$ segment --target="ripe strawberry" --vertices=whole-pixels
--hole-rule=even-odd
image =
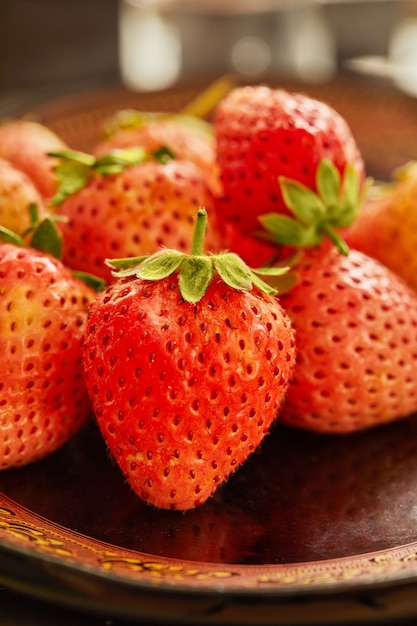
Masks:
[[[213,192],[218,194],[220,190],[216,160],[216,149],[212,125],[204,120],[209,118],[217,105],[237,84],[233,76],[225,75],[210,84],[182,108],[179,113],[154,112],[146,112],[129,109],[118,111],[104,122],[103,127],[105,138],[93,148],[93,153],[97,158],[116,150],[142,146],[147,152],[152,153],[161,148],[167,148],[180,160],[188,160],[195,163],[205,171],[208,182]]]
[[[407,416],[417,410],[417,387],[415,374],[417,363],[417,296],[403,281],[383,265],[354,249],[345,257],[327,243],[307,251],[296,270],[298,274],[298,284],[290,291],[280,297],[281,304],[293,322],[297,339],[297,364],[280,418],[286,424],[323,433],[345,433],[363,429]]]
[[[67,149],[66,143],[51,130],[42,124],[24,119],[5,122],[0,125],[0,157],[8,160],[18,169],[24,172],[32,181],[44,199],[48,199],[55,194],[58,182],[54,170],[57,160],[47,154],[50,152]]]
[[[223,249],[226,249],[237,254],[249,267],[259,267],[271,264],[271,260],[275,259],[277,252],[276,244],[270,241],[260,239],[251,235],[246,235],[241,232],[237,225],[232,222],[222,220],[219,224],[219,235],[221,239]]]
[[[204,206],[212,214],[213,197],[203,171],[191,162],[169,159],[166,163],[155,160],[140,162],[144,157],[144,151],[130,151],[107,155],[96,160],[92,156],[76,153],[69,153],[76,158],[63,163],[64,193],[58,196],[56,213],[68,219],[59,225],[64,239],[63,262],[71,268],[92,273],[109,282],[112,278],[111,270],[104,264],[105,258],[116,257],[141,256],[155,252],[162,246],[184,250],[189,249],[192,239],[195,213],[199,206]],[[213,217],[207,244],[209,248],[217,249],[220,245]],[[76,191],[65,196],[65,179],[74,165],[76,172],[69,178],[71,186],[76,180]],[[127,165],[114,165],[127,155]],[[80,164],[76,159],[84,159],[88,161],[87,165]]]
[[[402,278],[417,291],[417,163],[410,163],[396,173],[396,176],[390,184],[375,186],[363,206],[357,218],[346,234],[345,238],[349,246],[357,249],[378,260],[402,277]]]
[[[121,111],[111,119],[107,121],[108,137],[100,142],[93,148],[92,152],[97,158],[110,153],[115,150],[123,150],[127,148],[141,147],[151,154],[162,147],[169,149],[178,160],[185,160],[193,162],[203,169],[214,192],[219,193],[218,169],[216,163],[215,143],[211,125],[191,116],[142,113],[135,111]]]
[[[29,208],[32,204],[37,206],[39,217],[43,217],[46,213],[42,197],[30,179],[21,171],[15,168],[10,162],[0,158],[0,225],[13,231],[19,233],[23,233],[30,225],[30,213]]]
[[[206,212],[199,210],[190,256],[174,251],[160,251],[137,265],[138,260],[122,260],[112,265],[121,269],[121,278],[113,282],[91,306],[84,347],[84,360],[86,379],[98,425],[108,446],[133,490],[140,498],[160,508],[184,510],[201,505],[261,443],[276,415],[288,385],[294,361],[294,335],[288,320],[270,288],[235,255],[228,253],[206,256],[201,254]]]
[[[287,214],[279,183],[279,176],[297,181],[316,192],[316,172],[321,161],[325,159],[332,162],[342,177],[348,165],[355,170],[361,182],[364,177],[364,164],[354,138],[345,120],[329,105],[298,93],[290,93],[282,89],[274,89],[264,86],[249,86],[233,90],[218,106],[214,118],[214,125],[223,195],[219,202],[219,211],[223,218],[236,222],[246,234],[258,229],[258,215],[272,212]]]
[[[88,305],[95,297],[94,292],[70,273],[58,260],[49,255],[34,249],[21,247],[3,242],[0,246],[0,361],[2,374],[0,385],[0,468],[4,469],[29,463],[44,457],[61,446],[75,433],[90,414],[91,410],[84,380],[81,356],[81,342]]]

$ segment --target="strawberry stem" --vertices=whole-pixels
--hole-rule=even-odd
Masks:
[[[335,246],[340,253],[345,256],[348,256],[349,252],[349,248],[347,244],[339,234],[332,228],[328,225],[324,225],[323,230]]]
[[[113,275],[119,277],[135,276],[145,280],[155,281],[164,279],[178,272],[178,285],[182,298],[188,303],[196,303],[203,297],[214,275],[217,274],[225,284],[234,289],[245,291],[251,290],[253,286],[270,295],[276,295],[277,289],[262,280],[259,276],[278,277],[288,273],[289,267],[272,267],[253,269],[249,268],[239,256],[234,253],[227,252],[207,255],[203,253],[205,235],[208,219],[207,213],[204,208],[200,208],[197,213],[192,243],[191,254],[185,254],[175,250],[163,249],[147,257],[142,257],[119,259],[106,259],[106,264],[114,270]]]
[[[202,119],[207,119],[213,110],[218,104],[230,91],[236,87],[237,81],[233,75],[224,75],[212,83],[201,93],[185,106],[180,112],[184,115],[192,116]]]
[[[208,219],[206,210],[204,208],[200,208],[197,213],[195,227],[192,242],[191,254],[194,256],[198,256],[203,254],[204,248],[204,242]]]

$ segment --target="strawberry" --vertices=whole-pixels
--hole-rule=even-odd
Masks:
[[[342,178],[348,165],[355,171],[360,181],[364,179],[364,166],[362,157],[349,127],[344,119],[331,107],[306,95],[262,86],[248,86],[235,89],[218,104],[214,118],[214,126],[217,145],[217,156],[223,193],[218,202],[218,210],[223,218],[238,223],[244,234],[258,230],[258,215],[274,212],[287,214],[279,183],[279,176],[296,181],[316,192],[316,172],[320,162],[325,159],[334,165]]]
[[[216,148],[213,133],[212,124],[206,122],[219,102],[228,93],[237,85],[233,76],[225,75],[214,81],[183,107],[179,113],[155,112],[147,112],[130,109],[118,111],[103,122],[103,129],[104,139],[95,146],[92,151],[97,158],[116,150],[123,150],[127,148],[140,147],[151,153],[163,147],[171,151],[177,159],[190,161],[195,163],[205,171],[208,183],[215,194],[220,193],[220,189],[216,159]]]
[[[396,172],[392,182],[385,184],[375,185],[372,189],[357,218],[345,235],[345,239],[349,246],[357,249],[378,260],[402,277],[411,286],[417,291],[417,162],[408,164]]]
[[[28,464],[42,458],[59,448],[78,430],[92,412],[84,380],[81,356],[81,342],[89,303],[95,298],[95,293],[65,268],[60,261],[43,252],[7,243],[0,243],[0,348],[2,374],[0,385],[0,469]]]
[[[199,209],[190,255],[171,250],[162,250],[147,258],[115,261],[109,264],[121,274],[91,305],[84,342],[84,362],[86,381],[99,428],[111,452],[133,490],[140,498],[159,508],[183,510],[200,506],[261,443],[275,418],[287,388],[294,362],[295,347],[292,327],[270,288],[233,253],[203,256],[202,245],[207,213]]]
[[[64,242],[63,262],[74,269],[91,272],[107,281],[113,280],[111,272],[104,262],[107,257],[141,256],[155,252],[162,246],[185,250],[190,248],[193,234],[194,215],[199,206],[203,206],[212,214],[213,196],[207,184],[204,172],[193,163],[169,158],[163,162],[153,159],[143,161],[146,153],[141,149],[115,153],[98,158],[82,153],[63,153],[64,161],[58,173],[63,179],[63,185],[55,200],[57,214],[67,219],[60,224]],[[213,217],[207,245],[215,250],[219,244]]]
[[[43,200],[40,194],[29,178],[21,171],[15,168],[10,162],[0,158],[0,225],[18,233],[24,232],[30,225],[30,213],[29,208],[32,204],[37,206],[39,218],[46,214]]]
[[[299,281],[291,290],[280,297],[280,302],[292,320],[297,338],[297,363],[280,417],[282,423],[323,433],[346,433],[367,428],[405,417],[417,410],[417,388],[415,374],[417,363],[417,295],[397,276],[387,268],[359,251],[351,250],[347,256],[341,255],[336,248],[327,242],[306,251],[296,271]]]
[[[275,243],[267,240],[264,241],[254,236],[243,234],[235,223],[227,221],[220,221],[219,226],[219,236],[221,237],[222,247],[240,256],[245,263],[251,267],[255,267],[269,265],[276,256],[277,252],[277,248]]]
[[[140,147],[151,153],[163,147],[167,148],[180,160],[186,160],[195,163],[204,170],[214,192],[219,193],[218,169],[216,163],[215,143],[211,125],[192,116],[143,113],[129,110],[119,112],[112,118],[106,122],[109,136],[93,147],[92,153],[98,158],[115,150],[123,150],[127,148]]]
[[[65,142],[46,126],[37,122],[22,119],[5,122],[0,125],[0,157],[8,160],[18,169],[25,173],[32,181],[44,199],[48,199],[55,194],[58,182],[54,172],[54,168],[57,162],[55,158],[48,155],[49,152],[67,149]]]

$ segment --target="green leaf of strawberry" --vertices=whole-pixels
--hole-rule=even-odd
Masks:
[[[109,176],[119,174],[127,168],[153,159],[163,163],[175,157],[172,151],[163,146],[150,155],[142,147],[114,150],[108,154],[97,157],[80,151],[70,150],[49,153],[49,156],[61,159],[55,170],[59,183],[58,191],[50,202],[51,206],[58,206],[69,196],[73,195],[85,186],[94,174]]]
[[[0,225],[0,241],[4,243],[9,243],[13,244],[17,246],[23,247],[26,245],[24,239],[19,235],[15,233],[11,230],[5,227]]]
[[[50,254],[60,260],[62,253],[62,237],[60,236],[53,218],[47,217],[41,221],[33,233],[31,241],[31,246],[37,249]]]
[[[297,181],[283,177],[279,177],[282,195],[287,207],[294,214],[294,218],[282,214],[272,213],[266,214],[259,217],[261,223],[277,244],[304,247],[315,247],[322,241],[323,237],[329,237],[342,254],[348,254],[348,247],[336,230],[350,225],[354,222],[361,199],[361,187],[358,175],[353,166],[347,165],[342,178],[334,164],[324,158],[320,163],[316,175],[317,194],[309,188]]]
[[[281,245],[285,245],[297,247],[310,247],[316,245],[319,239],[310,227],[303,224],[296,219],[290,217],[279,213],[270,213],[260,217],[261,223],[266,230],[271,233],[275,242]]]
[[[214,266],[218,273],[226,284],[236,289],[240,289],[244,288],[248,289],[252,288],[253,278],[252,272],[239,256],[232,253],[216,255],[214,259]]]
[[[315,193],[310,189],[297,181],[289,179],[281,176],[279,180],[284,200],[287,206],[300,221],[305,224],[310,224],[318,222],[323,219],[326,212],[326,207],[323,200]]]
[[[30,247],[34,248],[40,251],[50,254],[60,260],[62,249],[62,238],[55,221],[59,221],[60,217],[51,215],[40,219],[37,204],[31,204],[28,208],[30,216],[30,226],[21,233],[16,233],[11,230],[4,227],[0,226],[0,241],[10,243],[23,247],[27,246],[26,238],[30,235]]]
[[[202,256],[190,256],[184,258],[181,267],[181,271],[179,277],[179,287],[181,295],[187,302],[194,303],[198,302],[205,294],[212,278],[213,274],[213,267],[209,258]]]
[[[50,255],[61,261],[62,251],[62,236],[57,227],[56,223],[63,220],[62,216],[56,215],[50,215],[40,219],[38,208],[35,204],[31,204],[28,208],[30,215],[31,224],[23,233],[19,234],[3,226],[0,226],[0,242],[5,243],[10,243],[16,246],[23,247],[29,247]],[[105,281],[87,272],[74,271],[71,273],[96,292],[103,290],[105,286]],[[28,244],[27,237],[30,237],[30,245]]]
[[[70,151],[57,152],[49,153],[49,156],[60,158],[61,160],[55,168],[56,175],[59,182],[59,186],[57,192],[50,201],[51,206],[56,206],[60,204],[69,196],[75,193],[80,189],[84,187],[92,175],[92,167],[94,163],[94,157],[80,152]]]
[[[73,270],[72,273],[76,277],[96,292],[104,291],[106,284],[104,280],[92,274],[85,272]]]
[[[324,205],[330,207],[338,203],[340,194],[341,178],[339,172],[329,160],[322,160],[320,166],[317,178],[317,186],[319,194],[323,201]]]
[[[148,280],[158,280],[170,275],[179,268],[184,258],[184,255],[174,250],[165,251],[165,250],[148,257],[144,257],[138,270],[137,275]]]
[[[196,225],[194,233],[191,256],[174,250],[162,250],[148,257],[135,257],[123,259],[106,259],[106,264],[114,270],[113,274],[117,277],[135,276],[144,279],[153,281],[160,280],[178,271],[179,275],[179,287],[181,295],[186,302],[197,303],[204,295],[214,275],[219,275],[225,284],[239,290],[250,290],[254,284],[264,292],[274,296],[278,289],[260,279],[259,275],[278,277],[288,273],[288,266],[264,268],[254,270],[248,267],[239,256],[233,253],[225,253],[209,255],[203,255],[203,244],[207,223],[207,214],[205,209],[200,209],[197,214]]]
[[[270,276],[287,271],[283,267],[252,271],[234,254],[204,255],[201,250],[207,219],[206,210],[199,209],[190,254],[161,249],[157,254],[130,265],[127,259],[107,262],[126,278],[111,282],[90,307],[83,345],[83,361],[86,381],[98,427],[111,453],[133,491],[144,501],[156,507],[171,510],[187,510],[202,505],[260,444],[276,417],[289,385],[295,363],[295,338],[291,323],[276,298],[261,291],[274,291],[259,278],[260,273]],[[254,284],[263,288],[251,289]]]

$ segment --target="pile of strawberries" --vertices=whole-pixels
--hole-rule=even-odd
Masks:
[[[88,154],[79,152],[42,125],[20,119],[0,125],[0,470],[40,460],[67,442],[87,420],[94,419],[110,451],[136,495],[156,507],[183,510],[202,505],[257,447],[276,423],[328,434],[346,434],[409,416],[417,410],[417,215],[414,198],[417,187],[417,167],[408,163],[388,185],[368,180],[363,159],[346,121],[330,106],[302,94],[261,86],[234,87],[216,106],[210,124],[188,114],[117,113],[107,126],[112,132]]]

